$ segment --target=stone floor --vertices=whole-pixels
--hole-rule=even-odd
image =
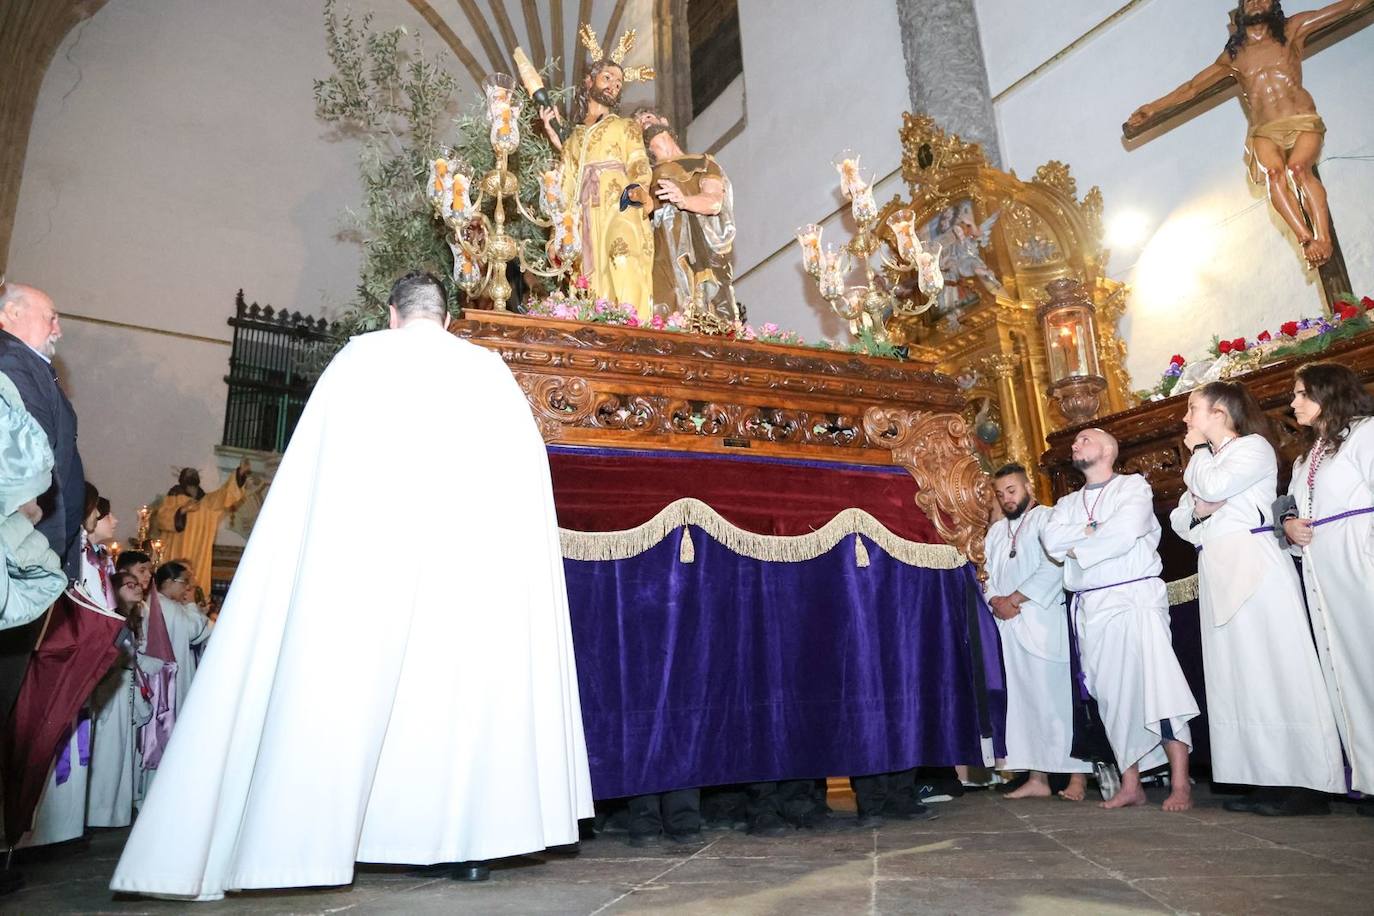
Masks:
[[[302,914],[553,913],[819,914],[994,913],[1108,914],[1123,913],[1374,913],[1374,818],[1356,816],[1348,804],[1324,818],[1267,819],[1224,812],[1219,798],[1200,790],[1198,808],[1187,814],[1165,814],[1156,807],[1113,812],[1056,800],[1010,802],[991,792],[978,792],[937,807],[938,820],[758,840],[739,833],[711,833],[705,848],[632,850],[614,835],[583,843],[579,855],[538,855],[500,865],[485,884],[465,885],[403,869],[361,867],[350,889],[236,895],[222,903],[194,905],[113,898],[106,887],[126,831],[99,832],[86,847],[23,865],[28,887],[0,901],[0,913],[220,913]],[[832,792],[832,803],[843,818],[852,817],[852,798]]]

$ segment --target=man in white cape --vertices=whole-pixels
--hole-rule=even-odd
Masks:
[[[1058,501],[1041,535],[1048,555],[1064,562],[1065,585],[1075,596],[1072,612],[1087,689],[1097,701],[1107,736],[1122,773],[1121,789],[1101,806],[1113,809],[1147,803],[1139,774],[1169,763],[1171,791],[1163,806],[1167,812],[1191,809],[1188,757],[1192,745],[1188,722],[1199,714],[1198,707],[1172,649],[1167,593],[1157,548],[1162,531],[1153,509],[1153,492],[1141,475],[1118,475],[1113,468],[1119,452],[1116,440],[1102,429],[1081,431],[1071,448],[1075,467],[1085,475],[1086,487]]]
[[[350,341],[321,376],[274,479],[186,705],[111,883],[114,891],[210,900],[234,890],[349,884],[357,862],[414,864],[461,863],[454,878],[485,878],[481,862],[577,842],[579,818],[593,813],[563,572],[546,452],[522,391],[498,355],[448,335],[444,293],[432,275],[410,274],[392,288],[391,328]]]
[[[995,472],[994,486],[1002,518],[990,525],[986,540],[987,596],[998,626],[1007,681],[1006,747],[1005,770],[1029,771],[1026,783],[1006,795],[1007,799],[1050,796],[1049,774],[1070,774],[1070,782],[1059,796],[1072,801],[1083,801],[1091,763],[1071,757],[1073,733],[1073,694],[1062,567],[1046,554],[1039,535],[1052,516],[1052,509],[1035,504],[1024,467],[1011,463]]]

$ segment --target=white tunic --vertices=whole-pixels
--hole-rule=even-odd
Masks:
[[[1253,435],[1223,443],[1215,454],[1204,449],[1194,453],[1185,472],[1186,490],[1170,520],[1179,537],[1203,548],[1198,558],[1201,631],[1213,777],[1220,782],[1264,786],[1301,786],[1325,792],[1344,792],[1345,776],[1336,721],[1331,712],[1295,566],[1272,532],[1272,507],[1277,487],[1277,457],[1271,445],[1261,436]],[[1197,527],[1191,526],[1195,498],[1226,503]]]
[[[1116,476],[1103,487],[1086,488],[1060,500],[1041,536],[1048,554],[1064,563],[1066,589],[1078,594],[1074,616],[1086,685],[1095,699],[1118,764],[1123,770],[1137,764],[1142,771],[1167,763],[1161,739],[1163,721],[1167,721],[1176,740],[1192,745],[1188,723],[1199,711],[1172,649],[1166,587],[1160,576],[1163,567],[1156,549],[1162,532],[1153,510],[1153,495],[1149,483],[1140,475]],[[1088,530],[1090,517],[1098,522],[1096,530]]]
[[[1019,592],[1027,597],[1018,615],[1010,620],[997,620],[1007,681],[1006,769],[1058,773],[1091,771],[1091,763],[1070,756],[1073,728],[1073,688],[1071,678],[1062,568],[1044,552],[1039,533],[1053,515],[1048,507],[1034,506],[1019,520],[1004,519],[990,527],[986,540],[987,596],[1000,597]],[[1016,556],[1011,556],[1014,532]]]
[[[230,890],[348,884],[356,861],[418,864],[502,858],[578,841],[578,818],[592,816],[592,802],[559,540],[546,452],[525,396],[500,357],[427,324],[363,335],[349,343],[321,377],[279,467],[165,757],[111,882],[114,891],[215,898]]]
[[[130,661],[122,659],[98,685],[92,696],[93,729],[87,813],[87,825],[95,827],[124,827],[131,823],[137,777],[136,729],[151,718],[151,706],[138,688]]]
[[[194,647],[205,643],[211,636],[213,625],[194,603],[183,603],[174,601],[165,595],[159,595],[159,601],[177,666],[175,706],[178,716],[183,708],[197,670],[197,665]]]
[[[1315,527],[1312,544],[1302,550],[1304,582],[1320,661],[1352,776],[1351,789],[1374,794],[1374,652],[1374,520],[1374,515],[1366,514]],[[1322,460],[1315,478],[1315,493],[1308,494],[1307,482],[1310,459],[1296,462],[1290,489],[1302,517],[1318,520],[1374,506],[1374,420],[1359,420],[1337,453]]]

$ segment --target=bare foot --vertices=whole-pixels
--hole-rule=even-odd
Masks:
[[[1050,797],[1051,793],[1048,782],[1035,779],[1029,779],[1021,787],[1003,796],[1008,799],[1039,798]]]
[[[1329,240],[1315,237],[1302,243],[1306,259],[1311,266],[1318,267],[1326,263],[1331,257],[1333,253],[1333,245]]]
[[[1147,804],[1147,798],[1143,788],[1138,785],[1130,789],[1123,786],[1112,799],[1100,803],[1099,807],[1110,810]]]
[[[1086,777],[1082,774],[1073,774],[1067,787],[1059,792],[1058,794],[1061,799],[1074,802],[1079,802],[1084,800],[1086,793]]]
[[[1187,781],[1175,784],[1170,794],[1163,803],[1163,810],[1167,812],[1180,812],[1190,810],[1193,806],[1191,791],[1191,786]]]

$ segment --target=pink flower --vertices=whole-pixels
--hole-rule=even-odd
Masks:
[[[650,328],[661,330],[667,326],[667,323],[663,316],[659,314],[655,314],[652,318],[650,324]]]
[[[585,275],[579,274],[575,281],[575,288],[581,290],[585,290],[589,288],[589,278]]]
[[[625,316],[625,325],[631,327],[639,327],[640,323],[637,314],[630,313]]]
[[[769,322],[761,326],[760,333],[766,336],[777,336],[780,332],[780,328],[777,324]]]

